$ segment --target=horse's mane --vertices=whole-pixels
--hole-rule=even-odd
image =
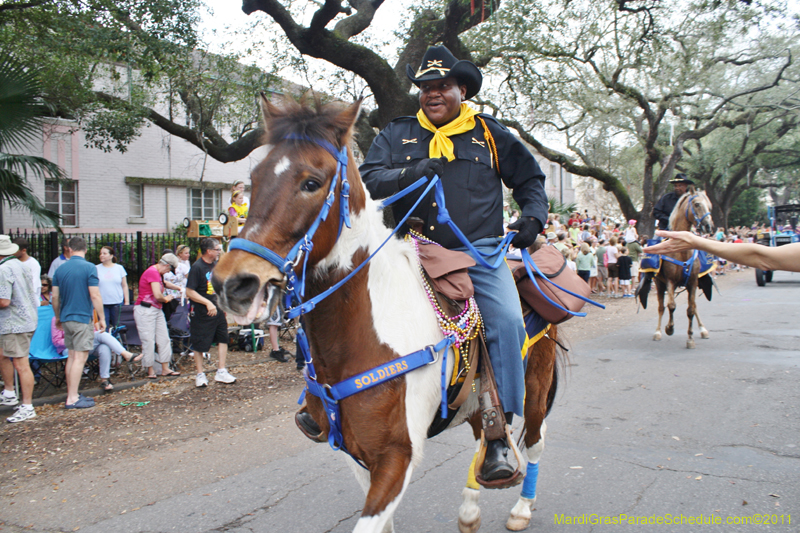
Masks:
[[[269,102],[264,102],[264,116],[266,131],[266,144],[274,145],[290,135],[302,136],[313,139],[322,139],[331,143],[335,146],[340,147],[349,141],[349,135],[350,123],[342,119],[342,112],[345,107],[344,103],[336,101],[324,104],[319,94],[313,94],[309,91],[302,96],[299,101],[289,96],[285,96],[275,105]]]

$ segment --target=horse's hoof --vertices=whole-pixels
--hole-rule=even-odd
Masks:
[[[662,336],[660,331],[659,331],[654,334],[653,339],[655,341],[660,341]]]
[[[462,490],[462,504],[459,509],[458,524],[460,533],[474,533],[479,530],[481,523],[481,516],[479,504],[480,492],[479,490],[466,487]]]
[[[511,512],[506,524],[506,528],[511,531],[521,531],[525,529],[529,526],[532,514],[531,511],[535,498],[531,499],[520,497]]]
[[[665,331],[666,335],[670,336],[673,335],[674,331],[674,327],[669,327],[669,326],[665,328]]]
[[[687,346],[686,344],[687,349],[693,349],[697,346],[695,346],[695,341],[692,339],[688,339],[687,342]]]
[[[511,531],[521,531],[527,529],[530,523],[530,518],[515,517],[511,516],[508,520],[506,524],[506,528]]]
[[[476,519],[472,521],[466,522],[459,518],[458,522],[459,532],[462,533],[476,533],[479,529],[481,525],[481,518],[479,514]]]
[[[703,339],[708,339],[710,338],[709,333],[705,328],[702,328],[700,332],[702,340]]]

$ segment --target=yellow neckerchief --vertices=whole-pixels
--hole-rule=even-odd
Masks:
[[[234,201],[230,207],[234,208],[237,214],[237,217],[243,218],[247,218],[248,213],[248,209],[246,204],[241,205],[241,206],[235,202]]]
[[[433,125],[421,109],[417,112],[417,117],[420,124],[424,129],[434,132],[434,136],[429,145],[429,158],[435,158],[446,156],[449,162],[455,159],[453,142],[448,137],[467,132],[475,128],[476,123],[474,118],[478,113],[466,104],[461,102],[459,116],[452,121],[440,128]]]

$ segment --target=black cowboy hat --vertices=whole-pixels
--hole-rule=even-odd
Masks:
[[[466,85],[466,100],[478,94],[482,83],[482,74],[475,64],[466,60],[458,60],[444,45],[428,48],[423,57],[420,67],[415,74],[411,66],[407,64],[406,69],[408,78],[418,87],[421,82],[449,77],[457,78],[460,84]]]
[[[679,173],[673,178],[669,180],[669,183],[674,184],[682,183],[688,185],[694,185],[694,182],[688,179],[686,175],[682,173]]]

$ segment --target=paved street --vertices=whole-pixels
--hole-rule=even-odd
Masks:
[[[573,346],[553,412],[548,419],[547,447],[541,462],[537,506],[530,531],[800,531],[800,347],[797,322],[800,317],[800,275],[779,272],[765,288],[757,288],[750,270],[710,303],[699,299],[699,311],[712,335],[710,341],[697,338],[696,350],[686,350],[685,296],[679,297],[675,334],[658,342],[651,341],[656,321],[655,302],[615,332]],[[124,507],[120,502],[100,496],[62,510],[58,520],[43,502],[43,513],[21,519],[2,512],[10,523],[33,525],[33,531],[72,530],[79,524],[81,532],[202,532],[206,531],[265,532],[348,532],[354,527],[364,498],[343,458],[324,445],[314,445],[298,436],[288,412],[228,435],[220,434],[146,460],[154,466],[127,484],[146,484],[156,496],[150,504]],[[457,531],[456,515],[473,448],[469,430],[462,426],[430,441],[421,467],[417,471],[394,520],[398,533]],[[613,525],[565,525],[570,517],[617,517],[622,514],[643,517],[719,517],[723,524],[703,526]],[[503,532],[507,513],[516,500],[518,489],[482,492],[483,531]],[[777,525],[726,525],[726,521],[761,514],[776,516]],[[210,473],[222,462],[239,464],[238,473],[220,479]],[[192,457],[202,457],[204,474],[194,474],[190,467]],[[603,311],[592,311],[588,320],[601,320]],[[131,461],[129,473],[141,467]]]

